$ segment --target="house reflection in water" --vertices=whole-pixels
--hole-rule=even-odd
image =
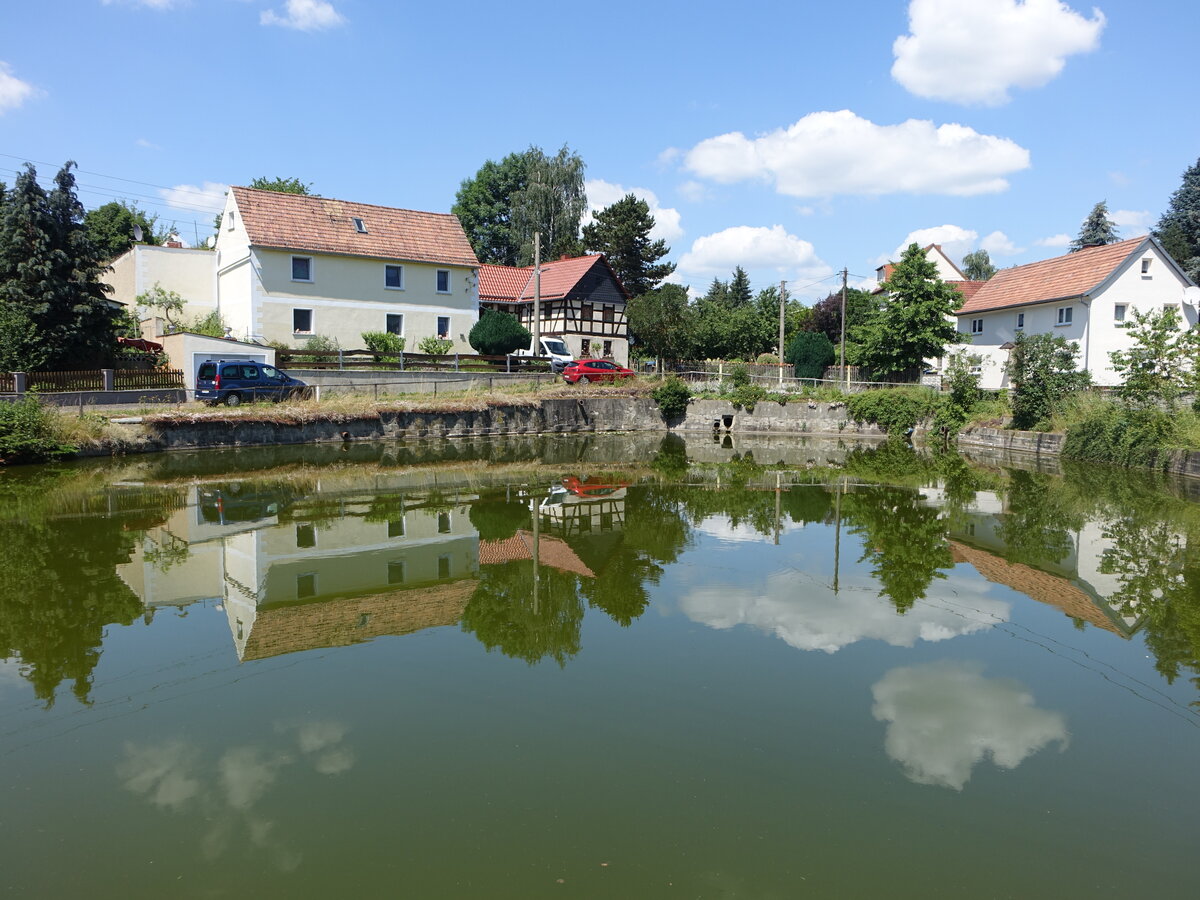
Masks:
[[[501,540],[481,540],[470,513],[475,494],[457,494],[450,498],[429,494],[294,495],[277,484],[262,487],[236,482],[188,488],[187,502],[162,525],[149,531],[131,560],[117,571],[149,608],[178,607],[204,602],[224,608],[238,658],[247,661],[309,649],[333,647],[458,623],[478,583],[480,566],[538,559],[539,565],[591,579],[596,575],[563,536],[542,532],[535,524],[560,533],[610,532],[623,520],[624,496],[592,500],[575,496],[556,515],[542,515],[537,523],[526,513],[526,527]]]

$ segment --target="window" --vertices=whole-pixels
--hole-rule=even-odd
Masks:
[[[358,217],[352,217],[352,222],[357,233],[367,234],[368,232],[363,219]]]
[[[436,291],[439,293],[450,293],[451,289],[450,282],[450,270],[438,269],[436,272]]]
[[[388,538],[405,537],[405,521],[403,517],[396,520],[390,520],[388,523]]]
[[[299,548],[312,548],[316,546],[316,534],[314,525],[310,523],[301,523],[296,525],[296,546]]]
[[[1127,305],[1125,304],[1114,304],[1114,322],[1120,325],[1124,324],[1126,319]]]
[[[297,599],[305,599],[315,596],[317,592],[316,573],[307,573],[296,576],[296,587]]]
[[[451,561],[449,555],[444,555],[438,557],[438,578],[449,578],[451,574]]]
[[[399,265],[385,265],[385,287],[389,289],[399,290],[403,290],[403,266]]]
[[[1062,307],[1057,309],[1057,324],[1059,326],[1072,324],[1073,318],[1073,307]]]
[[[1149,277],[1149,274],[1152,260],[1150,258],[1146,258],[1141,260],[1141,275]]]
[[[590,355],[590,339],[584,338],[581,343],[581,356],[586,357]]]
[[[403,314],[387,314],[385,329],[387,333],[399,336],[403,334]]]
[[[590,303],[583,303],[580,307],[580,320],[590,322],[593,318],[593,305]]]
[[[603,343],[603,356],[607,358],[612,356],[612,340],[604,340]]]
[[[602,322],[613,322],[615,319],[615,307],[606,305],[602,309]]]
[[[437,529],[438,533],[443,534],[450,533],[451,529],[451,515],[447,512],[442,512],[438,514],[438,520]]]
[[[1018,313],[1016,319],[1016,329],[1020,330],[1024,328],[1025,313]]]
[[[547,302],[543,302],[541,305],[541,318],[545,320],[552,318],[552,306]]]
[[[235,228],[236,215],[236,211],[230,211],[228,217],[227,226],[227,230],[231,231]]]
[[[437,337],[444,339],[449,338],[450,332],[450,318],[448,317],[439,316],[437,319]]]
[[[978,334],[982,334],[984,330],[984,320],[980,318],[971,320],[971,332],[973,335]]]
[[[309,309],[293,309],[293,332],[307,334],[312,333],[312,328],[313,312]]]
[[[388,563],[388,584],[404,584],[406,577],[406,567],[404,561],[393,561]]]
[[[294,256],[291,258],[292,276],[292,280],[296,281],[309,282],[313,281],[312,273],[312,257]]]

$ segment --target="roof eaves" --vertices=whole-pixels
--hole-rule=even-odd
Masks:
[[[1082,300],[1090,296],[1090,292],[1052,298],[1040,299],[1008,304],[1003,304],[967,309],[963,307],[956,311],[954,315],[959,316],[1025,307],[1042,304],[1059,303],[1075,300]]]

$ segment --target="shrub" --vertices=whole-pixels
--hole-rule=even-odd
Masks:
[[[58,458],[73,453],[75,449],[61,440],[55,414],[42,407],[35,395],[27,394],[20,400],[10,403],[0,402],[0,458],[4,463],[21,462],[38,462]]]
[[[468,336],[469,343],[479,353],[485,355],[502,355],[509,354],[518,349],[526,349],[530,347],[532,336],[530,332],[520,324],[516,316],[500,311],[486,310],[471,329]]]
[[[308,354],[333,352],[341,349],[337,340],[324,336],[317,335],[309,338],[305,341],[300,353],[294,357],[296,361],[315,362],[321,362],[328,361],[328,357],[315,355],[305,355],[306,350]]]
[[[692,392],[688,384],[678,377],[672,376],[667,378],[652,391],[652,396],[658,405],[663,418],[668,420],[680,417],[686,413],[689,402],[692,396]]]
[[[889,436],[901,436],[915,428],[918,422],[936,412],[939,404],[936,394],[928,388],[914,387],[871,390],[852,395],[847,400],[847,408],[851,416],[856,422],[874,423]]]
[[[943,434],[948,442],[953,441],[981,398],[978,376],[972,373],[971,368],[979,364],[981,357],[965,354],[950,355],[947,367],[946,378],[949,388],[949,394],[938,402],[933,425]]]
[[[374,354],[376,361],[393,362],[398,360],[399,356],[404,350],[406,342],[404,337],[388,332],[362,332],[361,336],[366,346]]]
[[[1090,383],[1090,377],[1086,371],[1076,369],[1076,360],[1079,350],[1078,345],[1060,336],[1018,334],[1007,365],[1011,383],[1012,427],[1016,429],[1030,429],[1044,426],[1071,393],[1087,387]]]
[[[751,383],[750,375],[747,367],[744,363],[738,362],[730,367],[729,372],[729,378],[731,383],[734,388],[746,386]]]
[[[1069,427],[1063,444],[1062,457],[1097,462],[1104,462],[1127,467],[1145,467],[1164,468],[1167,461],[1167,452],[1176,441],[1176,426],[1171,416],[1159,409],[1130,409],[1107,404],[1083,421]]]
[[[225,333],[225,324],[220,314],[216,309],[203,316],[197,316],[183,326],[185,330],[198,334],[215,337],[223,337]]]
[[[735,386],[728,394],[728,399],[735,408],[743,408],[748,412],[753,412],[757,404],[767,398],[768,392],[761,385],[747,383]]]
[[[823,378],[826,369],[835,362],[835,354],[833,344],[823,332],[799,332],[787,347],[786,358],[789,363],[795,366],[795,374],[797,378],[809,378],[818,379]]]
[[[764,352],[757,357],[755,361],[757,365],[779,365],[779,359],[775,354]]]
[[[419,341],[418,348],[422,354],[438,356],[446,355],[454,344],[449,338],[441,338],[434,336],[428,336]]]

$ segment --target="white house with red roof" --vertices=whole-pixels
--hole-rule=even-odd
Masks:
[[[1200,292],[1154,237],[1146,236],[1088,248],[1050,259],[998,271],[991,279],[972,288],[957,313],[959,331],[970,339],[968,352],[982,356],[981,387],[992,389],[1009,386],[1005,365],[1017,334],[1059,334],[1079,345],[1079,366],[1090,372],[1095,383],[1106,387],[1120,383],[1111,366],[1110,353],[1128,346],[1126,327],[1135,312],[1148,313],[1170,306],[1179,312],[1183,328],[1196,328]]]
[[[410,351],[426,336],[449,337],[453,352],[471,352],[466,336],[478,318],[477,258],[455,215],[399,209],[318,197],[232,187],[227,195],[215,249],[216,305],[234,337],[255,341],[279,341],[301,347],[309,337],[320,336],[336,339],[343,348],[362,348],[361,333],[386,331],[405,337]]]
[[[629,295],[603,254],[561,259],[541,265],[540,328],[542,335],[556,335],[562,338],[575,358],[604,357],[624,366],[628,364],[628,335],[626,308]],[[522,325],[532,332],[535,289],[533,266],[520,268],[485,264],[479,267],[479,304],[481,309],[494,309],[515,314]]]

